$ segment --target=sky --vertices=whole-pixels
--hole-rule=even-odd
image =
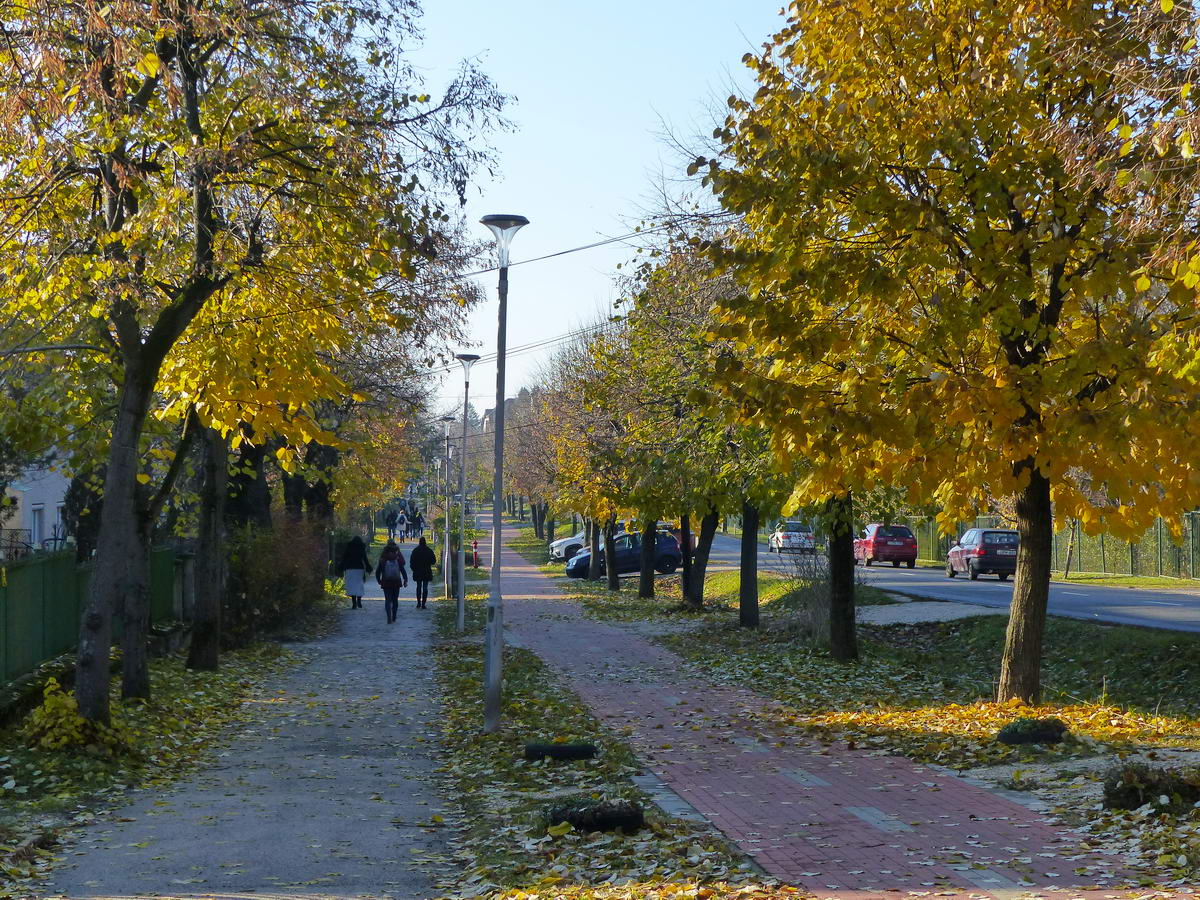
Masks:
[[[554,343],[523,351],[519,348],[554,339],[592,323],[612,309],[618,264],[633,259],[633,248],[619,243],[520,266],[516,263],[629,233],[654,205],[655,188],[663,173],[679,177],[679,158],[664,136],[668,132],[686,140],[708,133],[723,116],[725,99],[734,89],[744,93],[753,86],[740,58],[758,49],[782,23],[779,0],[610,0],[605,3],[549,0],[425,0],[423,48],[412,56],[434,90],[448,79],[461,59],[474,59],[503,92],[516,98],[507,112],[516,130],[491,136],[500,162],[495,179],[484,173],[471,187],[464,213],[469,223],[488,213],[519,213],[531,220],[512,244],[508,320],[507,397],[532,381],[539,366],[555,348]],[[496,350],[497,310],[495,274],[482,279],[489,301],[471,311],[472,352],[486,356]],[[495,363],[480,361],[471,372],[471,400],[478,411],[495,405]],[[462,377],[457,370],[437,390],[438,402],[447,409],[461,403]],[[479,224],[480,238],[489,239],[487,230]]]

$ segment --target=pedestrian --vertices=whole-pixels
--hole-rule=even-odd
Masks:
[[[408,534],[408,519],[404,510],[401,510],[398,515],[396,532],[401,543]]]
[[[398,520],[397,512],[393,508],[387,512],[385,519],[385,523],[387,527],[388,535],[388,539],[390,540],[394,538]]]
[[[361,609],[364,590],[364,579],[372,570],[365,544],[361,536],[355,535],[346,545],[338,567],[344,582],[345,591],[352,602],[352,609]]]
[[[384,593],[387,622],[394,623],[397,617],[399,592],[401,588],[407,586],[408,578],[403,555],[395,542],[390,539],[381,554],[376,567],[376,578]]]
[[[477,539],[472,539],[473,568],[479,568],[478,540]]]
[[[412,552],[410,558],[412,577],[416,587],[417,608],[421,609],[425,608],[428,597],[429,584],[433,578],[433,568],[436,562],[436,556],[433,550],[427,544],[426,539],[422,536],[417,547]]]
[[[415,537],[419,537],[423,536],[424,522],[421,512],[419,510],[414,513],[413,520],[413,533]]]

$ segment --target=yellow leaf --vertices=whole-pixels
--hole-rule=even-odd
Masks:
[[[556,825],[549,826],[546,833],[554,837],[559,837],[567,834],[573,830],[573,826],[568,822],[564,821]]]
[[[139,473],[136,477],[137,481],[141,484],[145,485],[151,480],[149,475],[145,473]]]

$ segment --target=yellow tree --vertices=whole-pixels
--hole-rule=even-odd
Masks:
[[[146,696],[149,689],[140,639],[146,617],[146,553],[150,530],[177,466],[157,485],[139,465],[141,438],[163,376],[213,424],[226,426],[206,390],[205,353],[218,353],[230,326],[230,306],[276,303],[293,311],[286,328],[318,345],[345,343],[339,323],[312,313],[335,306],[360,309],[361,322],[387,316],[388,293],[374,290],[381,276],[410,271],[411,260],[428,246],[431,226],[444,218],[439,205],[419,200],[420,174],[431,170],[462,190],[472,154],[455,155],[453,107],[486,120],[501,101],[474,72],[440,106],[413,89],[415,78],[401,55],[413,32],[414,4],[311,0],[144,3],[38,0],[4,6],[0,66],[0,152],[6,159],[0,209],[3,318],[25,317],[49,343],[87,342],[104,352],[115,388],[99,539],[80,639],[76,692],[83,715],[98,721],[108,717],[108,662],[112,612],[122,608],[127,633],[123,686],[126,696]],[[273,387],[259,384],[260,416],[296,409],[309,397],[267,397]],[[180,341],[192,326],[204,329],[195,354],[180,353]]]
[[[912,497],[940,499],[948,525],[986,495],[1013,495],[1021,544],[999,687],[999,699],[1036,699],[1051,563],[1052,500],[1060,514],[1129,534],[1194,504],[1200,492],[1196,296],[1154,263],[1161,235],[1150,229],[1124,235],[1119,224],[1133,203],[1155,205],[1165,222],[1185,218],[1192,197],[1149,188],[1135,198],[1109,193],[1103,181],[1075,178],[1061,128],[1105,127],[1139,102],[1116,79],[1113,58],[1150,59],[1152,49],[1134,34],[1108,45],[1104,56],[1076,53],[1128,12],[1121,2],[1090,4],[900,0],[806,0],[792,4],[786,24],[761,56],[746,57],[760,84],[752,100],[732,99],[719,160],[696,160],[726,208],[742,215],[742,225],[713,256],[739,274],[749,292],[726,303],[724,335],[757,355],[730,359],[722,377],[748,418],[771,428],[776,451],[812,461],[791,502],[809,502],[879,483],[905,486]],[[1090,492],[1066,473],[1077,471],[1104,493]]]

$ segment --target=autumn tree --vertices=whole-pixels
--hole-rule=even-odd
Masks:
[[[76,691],[82,713],[95,721],[108,717],[108,660],[112,612],[121,609],[127,634],[123,686],[126,697],[148,694],[144,652],[149,532],[171,485],[169,476],[157,482],[140,465],[142,438],[158,390],[167,387],[209,427],[227,433],[237,422],[221,419],[206,377],[205,352],[217,352],[237,312],[264,315],[263,303],[292,312],[274,323],[334,344],[347,339],[339,328],[392,316],[388,293],[373,290],[386,273],[407,273],[443,212],[420,188],[423,163],[462,190],[473,154],[446,153],[452,131],[463,117],[485,124],[500,103],[482,77],[469,70],[442,102],[429,102],[403,59],[417,9],[406,0],[383,4],[302,0],[156,4],[43,1],[5,8],[0,56],[0,152],[14,162],[3,169],[3,315],[29,318],[51,342],[83,342],[103,349],[115,392],[98,545],[81,632]],[[292,416],[308,398],[260,397],[261,415]],[[318,314],[335,306],[359,316],[334,323]]]
[[[722,336],[754,350],[752,358],[730,358],[721,378],[751,419],[770,428],[777,453],[804,455],[813,466],[798,482],[792,502],[810,502],[880,483],[903,486],[912,498],[940,500],[946,529],[986,496],[1013,495],[1021,542],[998,698],[1036,700],[1051,561],[1052,505],[1093,532],[1104,526],[1128,535],[1196,503],[1197,484],[1196,295],[1155,260],[1160,230],[1121,231],[1132,203],[1155,205],[1164,223],[1188,218],[1193,196],[1158,190],[1133,197],[1110,192],[1103,181],[1074,177],[1070,146],[1055,129],[1112,126],[1140,101],[1116,80],[1114,58],[1148,60],[1153,48],[1133,34],[1109,42],[1103,54],[1073,53],[1129,11],[1123,3],[1041,6],[1006,0],[987,5],[890,0],[881,5],[805,0],[791,4],[787,22],[762,54],[745,59],[759,80],[753,99],[732,98],[719,158],[694,164],[742,224],[710,249],[719,265],[736,274],[748,290],[725,304]],[[1066,473],[1081,471],[1112,500],[1101,505]]]

